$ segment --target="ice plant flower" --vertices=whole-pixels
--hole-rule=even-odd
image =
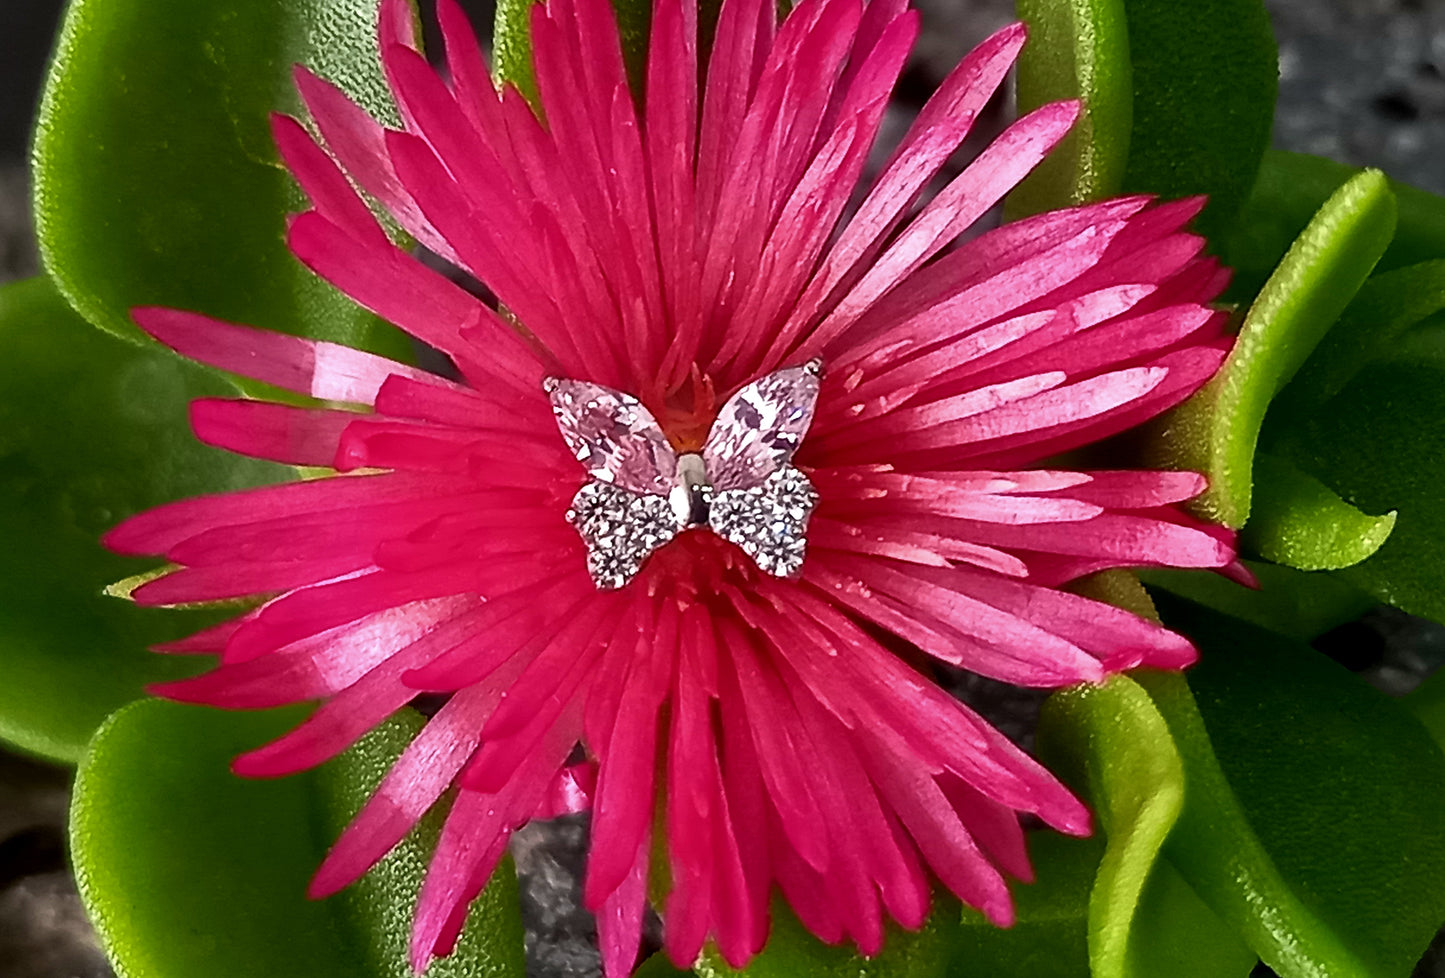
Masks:
[[[1097,680],[1139,664],[1180,669],[1196,656],[1187,639],[1128,613],[1059,588],[1086,573],[1119,566],[1227,567],[1233,540],[1178,509],[1204,482],[1184,471],[1070,471],[1046,460],[1128,428],[1180,402],[1214,374],[1228,345],[1214,300],[1226,276],[1185,228],[1201,203],[1124,198],[1030,218],[958,242],[1070,129],[1078,107],[1053,103],[1018,120],[936,194],[927,191],[1015,60],[1026,34],[1017,24],[984,41],[946,80],[868,186],[858,187],[890,94],[919,28],[901,0],[804,0],[779,24],[773,0],[725,0],[702,76],[694,0],[656,0],[642,98],[632,97],[608,0],[552,0],[534,11],[533,33],[540,116],[514,88],[497,89],[455,0],[438,0],[447,64],[439,75],[418,52],[407,3],[383,0],[380,51],[404,128],[388,130],[305,69],[296,78],[314,129],[276,117],[277,146],[314,206],[289,226],[297,258],[359,303],[451,357],[456,381],[364,353],[155,307],[135,311],[137,323],[185,356],[342,406],[301,408],[252,400],[199,400],[191,418],[202,441],[248,455],[337,470],[331,477],[175,503],[130,519],[106,538],[121,553],[163,555],[177,567],[133,593],[146,605],[265,598],[256,608],[169,649],[221,655],[216,670],[160,689],[174,699],[245,709],[320,700],[303,725],[235,762],[243,776],[283,776],[332,758],[421,692],[450,694],[328,855],[311,889],[329,895],[367,871],[454,785],[457,790],[418,901],[412,952],[416,968],[449,950],[516,826],[592,797],[592,844],[585,884],[609,976],[634,963],[649,879],[662,880],[666,951],[685,966],[709,938],[737,966],[763,947],[774,887],[819,938],[878,952],[888,916],[913,929],[925,921],[932,877],[1001,926],[1013,919],[1005,875],[1029,879],[1020,813],[1072,834],[1088,832],[1087,810],[1041,766],[927,678],[928,658],[1013,683],[1044,688]],[[431,251],[487,286],[506,314],[394,244],[356,187]],[[790,473],[772,524],[764,480]],[[588,501],[616,490],[614,513]]]

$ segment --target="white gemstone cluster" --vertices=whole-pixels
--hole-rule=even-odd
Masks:
[[[818,500],[815,488],[790,461],[811,423],[819,387],[820,365],[816,362],[780,370],[740,389],[724,404],[701,452],[676,454],[653,417],[635,397],[596,384],[551,378],[545,384],[564,440],[591,477],[574,498],[567,517],[587,545],[589,574],[600,589],[620,589],[638,573],[648,556],[687,528],[704,526],[743,549],[763,571],[782,577],[797,576],[805,558],[807,522]]]
[[[601,590],[621,588],[638,573],[644,560],[655,550],[673,539],[681,528],[667,497],[634,493],[603,482],[588,482],[577,493],[566,516],[586,542],[588,569],[593,580]]]
[[[795,467],[787,465],[775,471],[762,485],[741,489],[722,490],[714,493],[709,512],[709,524],[716,533],[740,547],[765,571],[778,577],[793,577],[801,570],[805,555],[807,522],[818,501],[816,491],[805,475]]]

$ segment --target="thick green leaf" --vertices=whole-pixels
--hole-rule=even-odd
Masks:
[[[1091,972],[1089,946],[1091,899],[1105,847],[1099,838],[1075,839],[1044,831],[1029,834],[1029,852],[1038,877],[1034,883],[1014,887],[1018,919],[1013,927],[1002,931],[968,909],[952,943],[954,953],[947,978],[994,978],[998,976],[1026,976],[1030,978],[1097,978],[1103,972]],[[1226,978],[1247,973],[1255,959],[1208,909],[1165,861],[1158,861],[1153,868],[1130,926],[1128,973],[1143,978]]]
[[[1239,935],[1203,902],[1172,864],[1161,858],[1150,873],[1131,924],[1127,973],[1138,978],[1169,976],[1173,978],[1225,978],[1250,975],[1257,962],[1257,954],[1244,943]]]
[[[1020,112],[1028,112],[1047,103],[1067,99],[1079,99],[1084,109],[1072,132],[1007,199],[1009,219],[1111,196],[1121,188],[1128,156],[1133,100],[1128,37],[1124,0],[1019,0],[1016,13],[1029,26],[1029,41],[1018,64],[1017,98]]]
[[[1438,670],[1403,699],[1404,704],[1425,726],[1440,746],[1445,750],[1445,670]]]
[[[1089,948],[1092,972],[1100,978],[1119,978],[1127,973],[1131,922],[1145,884],[1161,846],[1181,809],[1184,788],[1182,767],[1164,723],[1146,693],[1125,677],[1117,676],[1103,686],[1080,685],[1051,696],[1039,721],[1040,755],[1056,772],[1064,774],[1090,798],[1100,829],[1108,839],[1092,890],[1089,915]]]
[[[1185,792],[1184,771],[1166,724],[1146,692],[1125,676],[1116,676],[1103,686],[1080,685],[1054,695],[1047,703],[1039,727],[1039,752],[1052,769],[1064,775],[1090,798],[1106,845],[1096,873],[1088,908],[1088,951],[1094,978],[1147,978],[1161,974],[1207,978],[1248,975],[1257,956],[1239,943],[1222,924],[1171,871],[1156,864],[1160,849],[1179,815]]]
[[[407,356],[404,336],[358,308],[295,261],[284,245],[285,216],[304,207],[300,192],[278,161],[269,131],[269,112],[299,110],[290,79],[292,64],[303,63],[341,85],[377,114],[393,113],[375,51],[375,0],[73,0],[67,11],[40,110],[34,153],[35,209],[43,260],[69,301],[91,322],[127,339],[140,337],[128,311],[138,305],[168,305],[263,327]]]
[[[1032,884],[1013,886],[1017,916],[1014,926],[1005,930],[994,927],[978,913],[966,909],[952,942],[952,964],[947,978],[990,978],[1016,975],[1031,978],[1089,978],[1089,961],[1087,948],[1089,896],[1104,848],[1099,838],[1076,839],[1044,831],[1029,833],[1028,848],[1037,878]]]
[[[1226,241],[1223,255],[1236,274],[1229,295],[1246,299],[1255,295],[1293,242],[1327,199],[1361,169],[1315,156],[1272,150],[1266,152],[1253,191]],[[1432,259],[1445,258],[1445,198],[1396,181],[1389,184],[1399,203],[1399,220],[1395,235],[1378,267],[1382,272]]]
[[[1445,260],[1433,260],[1378,274],[1368,279],[1298,372],[1273,403],[1263,436],[1266,445],[1272,430],[1308,419],[1344,388],[1367,363],[1398,348],[1400,338],[1410,328],[1445,309]]]
[[[306,777],[249,783],[229,774],[229,758],[278,734],[299,718],[296,714],[233,714],[148,700],[125,707],[102,727],[80,767],[71,816],[72,851],[82,898],[120,978],[182,978],[268,975],[277,978],[346,978],[360,974],[360,962],[344,937],[331,905],[304,900],[306,882],[324,850],[318,843]]]
[[[673,965],[664,952],[658,951],[644,961],[634,974],[634,978],[689,978],[695,973],[691,970],[679,969]]]
[[[498,0],[493,31],[492,54],[493,72],[499,82],[506,82],[514,85],[535,108],[540,104],[535,75],[530,30],[531,10],[540,0]]]
[[[1188,3],[1124,0],[1134,95],[1128,162],[1122,190],[1178,197],[1207,193],[1211,202],[1196,224],[1211,239],[1226,231],[1249,194],[1271,133],[1278,78],[1278,54],[1265,6],[1258,0],[1192,0]]]
[[[1395,222],[1395,203],[1383,176],[1376,171],[1364,171],[1333,195],[1295,242],[1250,309],[1233,350],[1218,374],[1206,387],[1169,416],[1164,429],[1162,450],[1173,467],[1203,471],[1210,479],[1209,489],[1195,503],[1201,514],[1232,527],[1243,526],[1250,513],[1253,459],[1260,428],[1270,401],[1293,376],[1360,287],[1390,241]]]
[[[1206,194],[1211,200],[1197,224],[1210,237],[1222,234],[1248,196],[1270,133],[1277,85],[1277,54],[1268,19],[1260,0],[1199,0],[1186,4],[1161,3],[1156,0],[1019,0],[1019,15],[1031,25],[1030,43],[1019,63],[1019,108],[1027,110],[1056,99],[1081,99],[1085,111],[1070,137],[1009,199],[1008,214],[1014,217],[1109,196],[1120,191],[1153,193],[1169,198]]]
[[[1305,571],[1341,569],[1356,564],[1372,555],[1386,542],[1397,520],[1395,511],[1378,516],[1367,515],[1349,504],[1318,480],[1294,467],[1286,460],[1261,452],[1254,459],[1253,503],[1250,518],[1239,538],[1243,548],[1275,563]]]
[[[1395,702],[1306,646],[1161,593],[1157,601],[1167,624],[1191,636],[1203,653],[1187,684],[1178,675],[1141,672],[1138,676],[1164,715],[1184,763],[1189,795],[1165,852],[1196,892],[1284,978],[1404,978],[1445,917],[1445,825],[1437,816],[1445,793],[1445,758],[1421,725]]]
[[[1139,570],[1139,576],[1150,588],[1159,588],[1295,639],[1307,642],[1340,625],[1353,620],[1379,603],[1377,599],[1330,574],[1306,572],[1274,564],[1245,561],[1246,565],[1259,581],[1259,588],[1247,588],[1213,572],[1154,568]]]
[[[344,929],[368,966],[365,975],[387,978],[415,978],[408,963],[408,940],[414,903],[441,828],[443,811],[437,810],[361,880],[331,899],[340,909]],[[509,858],[504,860],[480,898],[473,905],[455,953],[434,963],[426,972],[427,978],[521,978],[525,973],[524,936],[519,910],[519,897],[514,867]],[[355,748],[315,772],[324,845],[339,835],[426,721],[409,708],[364,738]]]
[[[532,10],[541,0],[498,0],[493,31],[492,60],[494,74],[498,81],[512,83],[535,108],[540,106],[534,65],[530,31]],[[633,90],[641,93],[645,78],[646,55],[651,24],[652,6],[650,0],[611,0],[617,17],[624,58]],[[716,9],[708,17],[708,0],[703,0],[700,6],[703,19],[715,22]]]
[[[128,516],[171,499],[274,481],[286,471],[196,443],[185,422],[188,399],[235,393],[225,382],[161,350],[122,343],[89,327],[43,277],[0,289],[0,538],[6,540],[0,570],[0,739],[33,753],[70,762],[78,760],[92,734],[110,712],[142,694],[144,685],[195,672],[195,660],[148,653],[147,646],[179,637],[214,621],[214,615],[141,608],[101,593],[109,583],[147,569],[152,563],[117,557],[100,548],[98,535]]]
[[[1445,621],[1445,362],[1417,362],[1392,358],[1369,365],[1316,415],[1280,436],[1273,449],[1366,512],[1398,509],[1398,520],[1390,539],[1371,558],[1340,573],[1348,582],[1413,613]]]
[[[298,718],[297,713],[235,714],[150,700],[126,706],[101,728],[81,767],[72,810],[72,846],[82,897],[121,978],[327,978],[400,978],[408,973],[404,952],[412,902],[420,877],[425,840],[413,837],[383,863],[357,895],[317,902],[305,899],[305,886],[333,838],[335,826],[349,814],[416,729],[416,718],[399,718],[366,738],[346,756],[320,771],[273,781],[246,781],[229,773],[229,758],[278,734]],[[470,927],[455,956],[428,973],[453,978],[519,978],[524,973],[514,879],[506,865],[474,907]]]

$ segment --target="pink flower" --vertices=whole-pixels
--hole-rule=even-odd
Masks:
[[[928,914],[930,874],[1001,926],[1014,914],[1003,874],[1030,879],[1019,812],[1076,835],[1088,832],[1087,810],[1041,766],[890,650],[901,646],[1013,684],[1056,688],[1142,665],[1181,669],[1196,656],[1190,642],[1150,621],[1057,588],[1090,571],[1125,566],[1227,567],[1233,538],[1176,508],[1205,485],[1195,473],[1040,469],[1045,460],[1128,428],[1184,400],[1216,371],[1229,344],[1212,301],[1227,277],[1185,227],[1201,203],[1125,198],[1030,218],[957,243],[1068,131],[1078,107],[1054,103],[1017,121],[937,195],[924,194],[1024,45],[1023,26],[1005,28],[974,51],[943,84],[865,194],[849,206],[918,23],[900,0],[805,0],[779,25],[772,0],[726,0],[700,90],[694,0],[657,0],[642,105],[633,103],[608,0],[551,0],[533,19],[543,124],[513,88],[497,93],[457,3],[439,0],[448,81],[417,53],[407,3],[382,0],[381,53],[406,129],[387,130],[304,69],[296,77],[321,143],[290,117],[274,120],[281,155],[314,203],[289,229],[295,255],[356,301],[452,357],[457,383],[365,353],[160,309],[136,310],[137,323],[188,357],[346,407],[305,409],[249,400],[195,402],[191,421],[202,441],[245,454],[352,474],[176,503],[133,518],[107,536],[115,551],[162,555],[180,567],[134,593],[153,605],[265,596],[259,608],[169,649],[222,656],[215,671],[159,690],[171,698],[239,709],[321,700],[308,722],[235,762],[244,776],[281,776],[326,761],[423,691],[452,693],[332,850],[312,888],[329,895],[364,873],[453,785],[460,786],[417,906],[412,957],[418,969],[453,946],[467,911],[519,824],[573,806],[596,774],[586,904],[597,912],[607,973],[623,976],[635,960],[652,859],[667,854],[666,950],[685,966],[709,937],[738,966],[763,947],[774,885],[819,938],[879,951],[885,914],[914,929]],[[352,182],[425,246],[487,285],[520,326],[391,242]],[[602,497],[632,514],[609,524]]]

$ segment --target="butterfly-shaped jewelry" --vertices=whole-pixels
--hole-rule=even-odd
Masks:
[[[635,397],[594,383],[556,378],[544,381],[562,436],[590,477],[576,494],[566,516],[586,543],[588,570],[598,589],[611,590],[627,585],[653,552],[687,528],[704,526],[740,547],[764,571],[783,578],[799,574],[805,557],[807,523],[818,499],[811,482],[790,461],[812,422],[822,368],[816,360],[802,366],[781,369],[741,388],[724,403],[700,452],[677,453],[655,418]]]

